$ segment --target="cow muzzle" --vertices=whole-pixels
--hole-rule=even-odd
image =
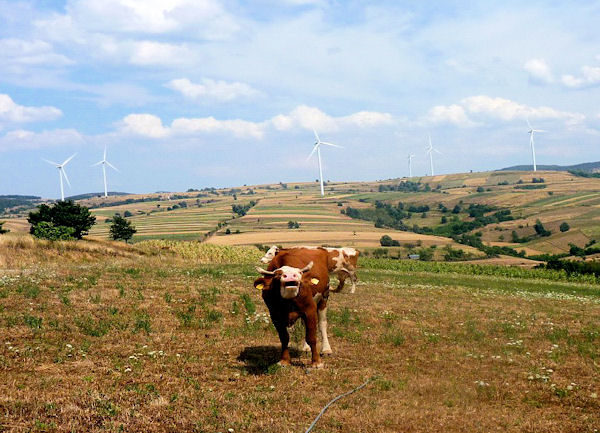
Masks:
[[[289,282],[282,282],[281,285],[281,290],[280,290],[282,298],[288,299],[292,299],[298,296],[298,295],[300,291],[300,282],[295,282],[291,281]]]
[[[302,272],[296,269],[292,268],[288,268],[283,271],[280,279],[281,283],[281,296],[286,299],[290,299],[294,298],[299,295],[300,286],[300,282],[302,278]]]

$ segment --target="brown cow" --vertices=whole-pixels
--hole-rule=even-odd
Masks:
[[[329,291],[329,275],[327,267],[328,252],[323,249],[308,250],[296,249],[290,249],[278,253],[270,262],[267,270],[256,268],[263,276],[255,280],[254,286],[262,290],[262,297],[266,304],[282,345],[280,365],[289,365],[290,361],[288,327],[293,325],[299,317],[304,323],[306,331],[306,340],[312,353],[311,366],[319,368],[323,366],[317,346],[317,323],[322,336],[322,353],[331,353],[326,330],[327,324],[326,316]]]
[[[357,276],[356,273],[359,251],[353,248],[346,247],[340,248],[329,248],[309,246],[302,246],[285,249],[281,249],[274,245],[269,249],[261,259],[262,263],[269,263],[279,251],[285,251],[293,248],[304,249],[310,249],[312,250],[322,248],[328,252],[328,271],[337,276],[339,282],[337,288],[331,291],[337,292],[342,291],[346,279],[349,275],[352,283],[352,287],[350,293],[354,293],[356,289]]]

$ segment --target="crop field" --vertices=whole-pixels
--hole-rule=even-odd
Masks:
[[[372,182],[331,182],[326,187],[326,197],[320,197],[317,182],[245,186],[236,188],[176,193],[98,197],[79,202],[91,208],[98,221],[89,234],[96,239],[107,239],[110,218],[116,213],[126,214],[137,230],[133,242],[151,239],[200,240],[222,245],[270,245],[275,243],[285,245],[303,244],[344,245],[372,249],[379,247],[379,240],[384,233],[407,245],[407,252],[411,245],[440,246],[450,245],[454,248],[481,255],[475,249],[458,244],[449,238],[434,237],[412,231],[413,226],[434,229],[441,226],[442,217],[451,218],[453,214],[440,212],[440,205],[450,210],[458,205],[463,208],[460,220],[469,221],[467,209],[470,204],[487,205],[510,210],[514,219],[475,229],[468,234],[479,233],[485,244],[506,246],[534,255],[568,253],[573,244],[582,248],[600,239],[600,179],[579,177],[565,172],[538,171],[533,172],[489,172],[440,175],[433,177],[415,177],[409,180],[418,183],[420,191],[402,190],[385,190],[398,185],[401,179]],[[428,212],[412,214],[402,222],[412,230],[407,232],[373,227],[375,222],[351,218],[341,212],[348,208],[363,209],[373,207],[378,202],[431,207]],[[23,217],[8,219],[4,227],[16,232],[28,232],[28,225]],[[536,236],[534,226],[539,219],[552,234],[547,237]],[[235,214],[231,206],[248,204],[251,200],[257,204],[242,215]],[[561,233],[560,224],[567,221],[571,229]],[[289,222],[298,223],[298,228],[289,228]],[[513,231],[522,241],[513,242]]]
[[[226,247],[195,243],[153,241],[130,245],[103,241],[45,242],[11,234],[0,237],[0,431],[22,432],[83,431],[304,432],[327,402],[372,378],[367,387],[334,403],[312,432],[464,432],[595,432],[600,426],[600,282],[593,277],[571,276],[555,271],[479,265],[367,259],[360,263],[357,293],[332,293],[328,304],[329,334],[334,353],[326,357],[324,369],[306,371],[309,355],[294,351],[291,367],[278,367],[279,343],[258,291],[252,287],[259,251],[252,248]]]

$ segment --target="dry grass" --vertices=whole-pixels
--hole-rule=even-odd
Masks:
[[[325,359],[326,368],[306,374],[307,355],[296,357],[291,368],[277,369],[278,341],[271,324],[264,321],[265,308],[251,283],[256,274],[251,265],[198,265],[171,255],[140,255],[124,245],[121,257],[96,255],[87,261],[84,253],[69,260],[40,244],[36,244],[36,264],[21,263],[18,272],[0,272],[0,424],[5,431],[104,431],[303,432],[324,405],[333,397],[354,387],[373,375],[379,378],[362,391],[338,402],[327,412],[315,432],[475,431],[542,432],[593,432],[600,424],[600,327],[600,293],[598,287],[572,283],[513,279],[489,276],[360,270],[361,283],[355,295],[335,294],[330,298],[329,331],[334,354]],[[18,250],[3,241],[2,252]]]
[[[100,259],[104,260],[108,257],[118,258],[123,257],[138,257],[145,253],[121,242],[115,242],[92,239],[88,239],[84,241],[52,241],[37,239],[27,234],[13,232],[0,236],[0,269],[12,269],[60,260],[69,261],[92,261]]]

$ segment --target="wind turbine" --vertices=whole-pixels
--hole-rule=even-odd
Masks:
[[[107,165],[113,169],[118,172],[119,170],[109,162],[106,160],[107,150],[106,146],[105,145],[104,151],[103,160],[99,161],[91,166],[96,166],[102,164],[103,177],[104,181],[104,196],[106,197],[108,196],[107,191],[106,168],[106,164]]]
[[[412,158],[416,157],[415,156],[415,155],[409,153],[408,156],[408,164],[409,174],[409,178],[412,178]]]
[[[548,132],[544,130],[542,130],[534,129],[531,125],[528,119],[529,118],[526,118],[529,129],[528,133],[530,134],[530,145],[532,154],[533,166],[533,172],[537,171],[535,152],[534,143],[534,133],[537,132]]]
[[[319,170],[320,178],[320,185],[321,195],[324,196],[323,178],[322,169],[321,155],[320,151],[321,145],[326,145],[334,147],[342,148],[342,146],[326,142],[321,141],[315,129],[313,127],[314,136],[315,134],[316,141],[312,150],[307,159],[310,159],[316,150],[318,157]]]
[[[60,184],[61,194],[61,200],[64,201],[64,197],[63,176],[70,188],[72,186],[71,185],[67,176],[66,172],[64,168],[65,166],[76,154],[73,154],[61,164],[56,163],[52,161],[44,159],[43,160],[53,165],[58,169],[59,173]]]
[[[436,149],[432,146],[431,136],[429,134],[429,145],[426,150],[426,153],[429,154],[431,176],[434,176],[434,172],[433,159],[432,154],[433,156],[433,151],[441,155],[442,153]]]

